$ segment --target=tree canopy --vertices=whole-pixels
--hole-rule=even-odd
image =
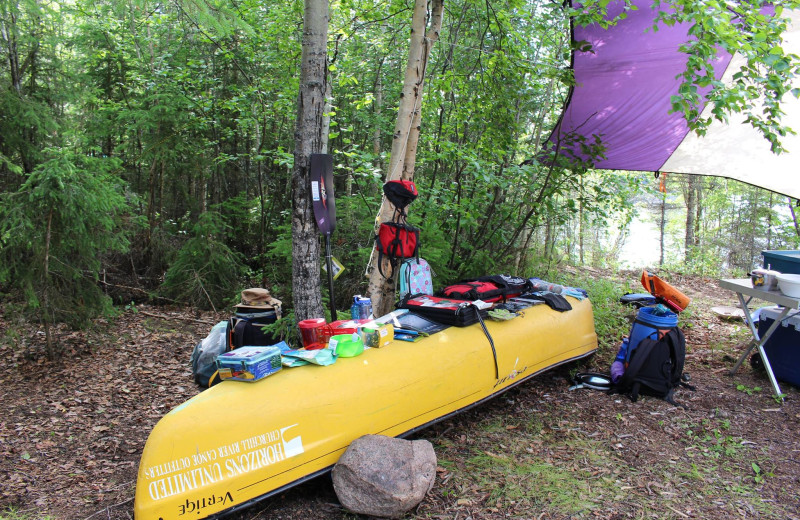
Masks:
[[[56,304],[55,295],[78,294],[67,286],[105,290],[120,303],[144,297],[219,308],[230,305],[244,286],[265,285],[284,301],[291,301],[293,169],[296,168],[295,125],[301,76],[304,2],[294,1],[157,2],[152,0],[83,0],[55,3],[41,0],[0,0],[0,291],[45,323],[84,304],[99,313],[103,291],[78,303]],[[569,17],[576,12],[560,3],[539,0],[446,1],[439,39],[427,64],[415,178],[421,193],[409,221],[422,229],[422,252],[442,281],[494,271],[533,275],[537,268],[560,261],[613,264],[620,234],[637,198],[652,197],[647,177],[547,167],[529,159],[535,157],[558,116],[571,81]],[[332,252],[348,270],[337,280],[336,298],[344,302],[367,288],[363,271],[373,246],[373,228],[388,162],[407,58],[412,1],[338,0],[330,2],[327,39],[329,118],[328,152],[334,156],[338,223]],[[705,211],[695,248],[714,237],[714,254],[728,257],[730,267],[748,269],[754,258],[737,258],[724,231],[728,219],[768,196],[742,187],[729,187],[731,197],[706,188]],[[769,203],[785,210],[752,214],[753,222],[770,222],[771,244],[797,247],[796,220],[783,199]],[[709,50],[706,34],[727,42],[733,38],[727,27],[685,2],[674,16],[684,16],[698,21],[703,51],[693,48],[701,60]],[[752,70],[762,73],[777,54],[762,52],[759,34],[750,35]],[[764,82],[792,82],[794,67],[766,76]],[[766,131],[781,134],[770,103]],[[602,10],[609,2],[586,3]]]

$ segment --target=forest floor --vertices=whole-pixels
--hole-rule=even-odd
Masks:
[[[585,389],[569,391],[567,377],[575,365],[545,373],[487,403],[421,431],[415,437],[432,441],[440,463],[434,488],[408,519],[588,518],[615,520],[631,518],[800,519],[800,392],[784,383],[788,400],[780,405],[773,399],[767,377],[746,364],[733,376],[727,374],[749,337],[741,322],[722,321],[709,310],[715,305],[733,305],[736,298],[709,279],[683,278],[669,280],[695,299],[684,321],[688,350],[686,366],[697,391],[679,390],[677,399],[686,409],[649,397],[633,403],[629,399]],[[0,407],[0,519],[131,519],[138,461],[151,428],[168,410],[198,393],[188,364],[192,348],[223,315],[141,305],[112,320],[99,320],[91,331],[62,332],[63,360],[55,363],[42,360],[43,332],[0,320]],[[322,476],[232,515],[235,520],[359,518],[341,509],[328,476]],[[614,352],[604,352],[579,367],[606,372]]]

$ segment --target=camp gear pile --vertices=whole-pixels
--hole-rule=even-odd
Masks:
[[[643,271],[641,281],[650,294],[626,294],[619,301],[636,306],[637,312],[628,336],[624,338],[610,369],[611,388],[609,392],[628,395],[634,403],[643,394],[655,396],[677,405],[674,399],[674,392],[679,386],[695,389],[687,383],[689,376],[684,371],[686,350],[684,333],[678,327],[678,313],[686,308],[691,300],[680,291],[650,272]]]
[[[223,380],[256,381],[278,371],[274,368],[276,351],[266,347],[276,347],[284,368],[310,365],[328,366],[336,362],[338,358],[359,356],[365,349],[387,347],[394,341],[415,342],[452,326],[463,327],[479,324],[493,353],[495,376],[499,378],[495,344],[483,320],[508,321],[520,316],[525,309],[543,303],[560,312],[572,309],[565,297],[548,290],[532,290],[548,287],[582,300],[586,291],[549,283],[536,278],[529,279],[503,274],[470,278],[434,293],[430,265],[422,259],[413,259],[405,261],[401,283],[403,298],[397,303],[397,310],[377,319],[372,319],[370,299],[355,295],[351,311],[353,319],[328,322],[323,318],[309,319],[298,322],[297,327],[302,344],[293,349],[276,334],[274,325],[281,319],[281,303],[265,289],[253,288],[244,291],[232,317],[215,325],[207,337],[196,345],[191,358],[193,375],[198,385],[207,389]],[[263,352],[266,361],[254,356]],[[406,204],[414,198],[406,195]]]

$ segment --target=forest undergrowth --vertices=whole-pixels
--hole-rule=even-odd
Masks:
[[[577,370],[607,371],[633,311],[614,300],[637,283],[635,274],[576,269],[570,276],[591,290],[601,348],[591,360],[546,372],[491,401],[419,432],[416,437],[432,441],[438,458],[437,479],[431,492],[407,519],[506,519],[746,518],[797,519],[800,476],[796,438],[800,427],[800,393],[786,384],[787,401],[781,405],[773,399],[766,376],[746,364],[733,376],[727,374],[749,337],[742,323],[722,320],[710,311],[714,305],[733,305],[736,296],[720,289],[714,279],[675,276],[669,280],[694,299],[681,321],[687,340],[687,370],[697,391],[680,390],[676,398],[686,409],[649,397],[634,403],[626,398],[585,389],[569,390],[568,377]],[[44,360],[41,330],[9,321],[3,312],[1,354],[7,361],[0,369],[0,519],[132,519],[137,467],[147,435],[161,416],[199,391],[192,380],[189,359],[193,347],[224,314],[169,307],[130,306],[114,319],[98,319],[88,331],[56,331],[66,355],[58,362]],[[313,518],[357,519],[339,506],[329,478],[324,475],[232,515],[237,520]]]

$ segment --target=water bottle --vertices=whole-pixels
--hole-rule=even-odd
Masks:
[[[615,358],[615,361],[619,361],[623,362],[626,360],[629,343],[629,337],[624,337],[618,352]]]
[[[351,318],[355,320],[364,320],[369,319],[369,317],[372,313],[372,307],[370,298],[365,298],[360,295],[355,295],[351,309]]]
[[[364,320],[369,319],[372,313],[372,306],[370,298],[362,298],[359,303],[359,319]]]
[[[353,302],[350,309],[351,314],[351,318],[354,320],[359,319],[360,312],[359,307],[359,300],[361,299],[361,295],[357,295],[353,297]]]

